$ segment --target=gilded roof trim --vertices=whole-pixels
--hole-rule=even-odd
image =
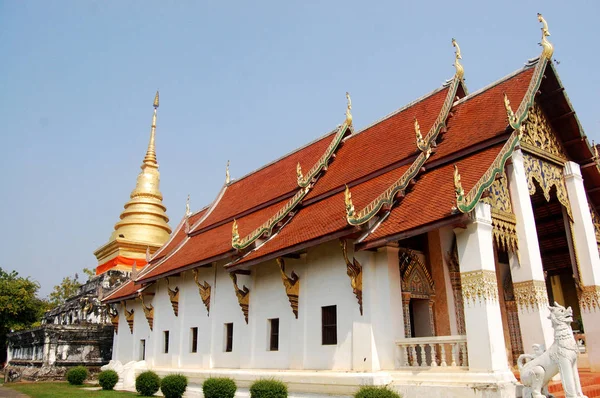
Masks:
[[[399,179],[360,211],[355,211],[348,188],[345,196],[347,213],[346,216],[348,224],[355,226],[359,226],[368,222],[379,213],[384,206],[393,206],[396,195],[404,192],[411,180],[415,178],[431,154],[432,148],[435,144],[440,132],[446,128],[446,121],[455,100],[456,94],[463,81],[464,70],[462,66],[459,62],[461,58],[460,49],[453,38],[453,46],[457,48],[455,63],[456,71],[441,109],[434,123],[428,132],[426,136],[418,146],[421,152]]]
[[[352,119],[347,117],[343,125],[339,127],[334,138],[324,153],[308,172],[307,175],[302,177],[298,176],[298,184],[300,188],[293,197],[288,200],[278,212],[249,234],[242,238],[232,231],[232,247],[238,250],[242,250],[248,247],[262,236],[272,236],[273,230],[277,224],[285,219],[309,193],[320,173],[325,169],[339,147],[342,141],[348,132],[352,132]],[[348,105],[348,110],[350,109],[350,105]]]

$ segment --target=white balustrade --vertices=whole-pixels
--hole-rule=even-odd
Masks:
[[[465,335],[456,335],[454,336],[438,336],[409,338],[396,341],[400,357],[399,362],[403,368],[431,368],[433,367],[446,368],[456,367],[454,368],[468,369],[467,340]]]

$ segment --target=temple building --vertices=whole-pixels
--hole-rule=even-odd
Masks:
[[[600,371],[600,216],[600,164],[597,150],[588,142],[552,61],[553,50],[546,21],[538,14],[542,26],[541,55],[491,85],[470,93],[465,85],[460,48],[455,40],[454,75],[442,86],[357,132],[354,128],[349,94],[344,123],[320,138],[243,177],[232,179],[227,168],[225,182],[212,203],[193,213],[189,208],[170,236],[132,280],[105,296],[115,328],[113,359],[124,363],[144,360],[147,367],[163,374],[178,372],[189,376],[191,392],[208,376],[232,376],[241,387],[258,378],[273,377],[288,383],[291,391],[350,394],[363,384],[389,384],[406,397],[508,397],[516,395],[517,382],[511,370],[519,355],[538,343],[550,346],[554,340],[548,305],[554,301],[573,308],[575,321],[571,324],[582,344],[579,365]],[[165,239],[169,231],[161,205],[150,201],[161,197],[157,189],[137,197],[135,189],[111,242],[98,251],[99,262],[129,266],[143,248],[130,249],[128,222],[141,220],[132,206],[152,206],[154,242],[140,236],[152,253]]]
[[[36,380],[62,378],[68,367],[81,364],[94,368],[105,364],[111,360],[114,334],[110,313],[111,308],[101,302],[104,295],[130,280],[138,268],[142,268],[152,254],[169,240],[171,230],[159,186],[160,179],[155,149],[156,120],[160,97],[157,91],[153,104],[154,108],[149,143],[136,184],[108,242],[94,252],[97,259],[96,276],[79,287],[78,293],[44,315],[41,327],[8,334],[8,361],[10,368],[11,380],[23,378]]]

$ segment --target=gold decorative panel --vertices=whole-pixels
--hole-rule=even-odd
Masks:
[[[347,240],[340,240],[340,244],[342,249],[342,253],[347,267],[347,274],[350,278],[351,286],[356,297],[359,305],[359,309],[361,316],[363,315],[362,296],[362,267],[360,263],[353,257],[352,261],[350,261],[347,252]]]
[[[506,251],[511,251],[518,254],[518,240],[516,230],[516,219],[513,213],[508,185],[508,180],[505,172],[503,171],[492,184],[488,190],[487,196],[482,197],[481,201],[487,203],[491,206],[492,214],[493,235],[498,247],[502,247]]]
[[[126,319],[126,321],[129,327],[131,335],[132,333],[133,335],[134,317],[134,310],[128,311],[126,307],[126,303],[127,302],[123,301],[123,307]]]
[[[194,274],[194,278],[195,282],[198,287],[200,296],[207,310],[207,315],[209,315],[210,311],[211,288],[210,284],[205,281],[202,283],[200,283],[198,278],[199,276],[199,272],[197,268],[193,270]]]
[[[151,331],[153,330],[154,312],[154,308],[151,304],[147,305],[145,303],[143,294],[140,293],[139,296],[142,304],[142,308],[149,325],[149,327]]]
[[[548,305],[548,295],[545,283],[544,281],[536,280],[528,280],[530,281],[525,281],[513,283],[513,286],[515,301],[520,311],[529,310],[535,310]]]
[[[244,284],[242,289],[239,288],[237,282],[237,274],[233,273],[229,273],[232,280],[237,298],[238,298],[238,302],[242,310],[245,320],[246,324],[248,324],[248,317],[249,305],[250,291]]]
[[[488,301],[493,302],[497,302],[498,298],[498,289],[495,271],[485,270],[476,270],[478,271],[462,272],[461,275],[461,281],[463,300],[468,304],[474,304],[478,302],[482,303]]]
[[[550,192],[553,186],[556,188],[556,194],[559,201],[566,209],[571,219],[572,219],[571,211],[564,179],[564,173],[563,168],[526,153],[523,156],[524,166],[528,180],[528,186],[530,195],[535,194],[536,190],[534,179],[536,180],[542,189],[545,199],[550,202]]]
[[[290,277],[285,272],[285,264],[283,258],[277,258],[276,260],[280,270],[281,276],[291,307],[296,319],[298,318],[298,305],[300,284],[299,281],[299,276],[292,270]]]
[[[590,204],[589,197],[588,200],[588,205],[594,227],[596,239],[597,242],[600,243],[600,217],[596,211],[594,210]]]
[[[600,310],[600,286],[596,285],[592,285],[588,286],[582,286],[579,296],[579,304],[581,308],[585,311],[590,312],[595,312]]]
[[[168,277],[166,278],[167,282],[167,290],[169,297],[174,313],[176,317],[178,316],[179,296],[179,288],[175,286],[175,289],[171,289],[170,286],[170,282]]]
[[[538,105],[534,103],[533,108],[528,112],[528,116],[524,123],[524,128],[523,135],[521,139],[521,147],[526,150],[555,161],[562,162],[569,160],[561,143],[555,134],[549,122],[544,113]]]
[[[425,265],[421,260],[418,255],[408,248],[401,248],[399,251],[399,256],[401,283],[402,292],[410,293],[410,297],[416,298],[429,299],[430,297],[435,295],[434,284],[433,280]]]
[[[113,305],[109,305],[107,310],[112,324],[115,330],[115,333],[118,334],[119,319],[119,315],[117,310]]]

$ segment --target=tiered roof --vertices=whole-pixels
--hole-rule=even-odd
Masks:
[[[530,103],[535,99],[547,113],[563,115],[554,121],[571,158],[581,164],[590,198],[594,204],[600,204],[600,174],[597,167],[586,167],[593,159],[593,155],[552,65],[546,46],[539,59],[529,62],[525,67],[474,93],[466,95],[458,45],[452,40],[457,49],[455,76],[448,83],[359,132],[353,132],[349,102],[346,121],[331,133],[241,179],[225,185],[211,206],[192,216],[183,219],[170,242],[158,252],[133,283],[107,297],[107,301],[116,301],[157,279],[224,259],[228,271],[248,268],[273,258],[300,251],[320,243],[344,237],[356,238],[358,250],[376,247],[446,225],[465,222],[468,209],[481,198],[482,188],[496,177],[496,166],[504,166],[506,155],[512,153],[518,140],[518,130]],[[509,120],[510,114],[504,95],[516,108],[517,119]],[[547,27],[544,22],[542,45],[546,43]],[[460,185],[454,184],[458,174],[455,167],[460,171]],[[185,234],[181,226],[192,225]]]

